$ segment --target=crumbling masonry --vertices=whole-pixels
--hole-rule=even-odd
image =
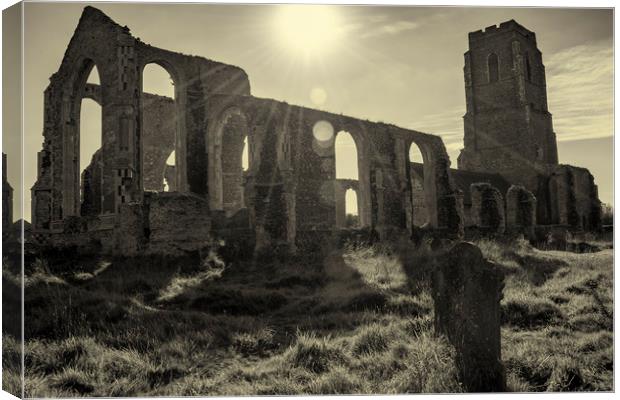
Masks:
[[[370,229],[383,238],[394,233],[409,234],[421,223],[445,236],[462,236],[466,219],[462,190],[443,143],[438,136],[251,96],[248,75],[238,67],[153,47],[140,41],[97,9],[86,6],[61,63],[45,91],[44,142],[38,157],[38,179],[32,189],[33,232],[38,240],[54,245],[89,242],[105,252],[170,254],[201,249],[211,236],[249,235],[257,248],[283,246],[292,250],[317,237],[328,237],[344,227],[344,194],[349,187],[358,194],[359,228]],[[564,223],[590,227],[596,226],[597,191],[587,170],[557,165],[555,142],[546,105],[541,57],[520,25],[511,22],[497,30],[510,31],[499,54],[498,90],[477,83],[487,77],[486,62],[479,61],[481,54],[501,47],[490,39],[491,32],[475,34],[473,43],[482,43],[466,60],[467,104],[465,148],[459,162],[465,170],[478,171],[482,183],[494,168],[508,181],[521,184],[538,197],[538,220],[544,223]],[[91,98],[102,106],[102,145],[82,175],[79,170],[80,110],[82,98]],[[325,139],[312,134],[317,122],[328,123],[335,132],[349,132],[357,147],[359,180],[336,180],[334,137]],[[498,145],[509,146],[509,134],[539,137],[540,141],[519,140],[536,148],[513,148],[535,162],[522,177],[510,175],[513,169],[489,159],[489,136]],[[164,67],[174,81],[175,100],[142,92],[142,70],[152,62]],[[536,84],[524,82],[523,49],[530,51]],[[413,168],[407,153],[413,143],[419,147],[425,161],[418,171]],[[94,65],[100,74],[100,86],[85,83]],[[244,172],[241,161],[245,142],[248,147],[249,166]],[[513,126],[495,137],[493,124]],[[173,150],[177,156],[174,168],[165,164]],[[513,59],[515,68],[506,69],[504,58]],[[507,108],[489,113],[491,105]],[[169,191],[163,192],[164,177]],[[561,201],[564,208],[553,211]]]

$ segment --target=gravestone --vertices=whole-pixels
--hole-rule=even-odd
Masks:
[[[506,390],[506,381],[504,369],[501,362],[500,305],[504,283],[502,274],[494,263],[485,260],[480,249],[469,242],[460,242],[453,246],[442,259],[433,276],[433,298],[435,305],[435,329],[438,334],[444,334],[456,349],[457,353],[456,361],[461,381],[468,392],[500,392]]]

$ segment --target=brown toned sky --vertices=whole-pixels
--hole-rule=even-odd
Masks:
[[[467,49],[467,33],[512,18],[536,33],[546,69],[549,107],[558,139],[560,162],[587,167],[594,174],[602,202],[611,203],[613,195],[613,16],[611,9],[506,8],[331,6],[326,10],[305,9],[300,12],[278,5],[117,4],[94,4],[119,24],[128,26],[134,35],[153,45],[188,54],[193,54],[242,67],[249,74],[253,95],[394,124],[440,135],[446,144],[454,166],[462,144],[465,103],[463,76],[463,54]],[[30,189],[36,178],[36,152],[40,150],[42,141],[43,95],[49,76],[57,70],[85,3],[25,3],[25,90],[24,159],[25,219],[30,219]],[[4,122],[3,149],[9,156],[9,180],[19,192],[18,140],[10,125]],[[306,41],[311,52],[301,51],[292,41]],[[98,140],[83,135],[82,140],[94,150]],[[158,91],[155,83],[149,90]],[[168,83],[164,80],[160,93]]]

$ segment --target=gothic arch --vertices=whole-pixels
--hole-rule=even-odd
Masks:
[[[248,119],[245,113],[238,106],[231,106],[221,112],[207,133],[207,137],[208,169],[208,179],[210,207],[215,210],[225,210],[225,193],[224,195],[225,176],[223,156],[224,152],[224,147],[229,139],[234,140],[233,145],[240,140],[243,146],[243,141],[247,136],[248,156],[248,170],[244,173],[247,175],[255,174],[257,161],[260,157],[260,149],[255,149],[254,141],[249,128]],[[239,133],[235,132],[235,137],[224,138],[225,129],[233,118],[237,119],[237,128],[243,131]],[[242,157],[243,147],[241,147],[237,153],[233,155],[235,159]]]
[[[357,155],[358,184],[356,189],[357,196],[359,223],[360,227],[367,227],[371,225],[372,221],[371,199],[370,164],[370,150],[369,145],[370,141],[367,137],[367,132],[363,124],[353,125],[349,123],[336,123],[335,126],[334,132],[338,132],[345,131],[351,136],[355,144]],[[335,135],[334,140],[331,146],[335,146]]]
[[[63,115],[66,121],[62,126],[63,131],[62,140],[64,141],[63,150],[63,216],[79,216],[81,208],[80,187],[81,180],[80,161],[80,142],[81,138],[80,125],[81,109],[87,80],[93,68],[97,67],[101,82],[105,82],[107,77],[95,57],[81,56],[75,63],[69,80],[65,81],[62,91],[70,96],[63,96]],[[101,104],[103,108],[105,94],[101,94]],[[102,136],[106,133],[102,130]]]
[[[165,70],[170,76],[172,80],[174,88],[174,99],[176,128],[174,152],[175,150],[175,169],[177,190],[182,191],[187,191],[186,178],[186,170],[187,166],[186,157],[187,131],[185,115],[185,110],[187,102],[186,91],[182,89],[186,86],[184,76],[180,73],[181,69],[176,67],[175,63],[163,58],[158,54],[152,54],[141,62],[139,67],[140,75],[139,82],[140,92],[144,94],[143,85],[143,77],[146,66],[153,64],[157,65]],[[144,122],[140,122],[141,136],[143,138],[143,132]],[[141,149],[140,158],[140,165],[143,164],[143,149]],[[144,114],[141,110],[141,118],[144,118]],[[143,187],[142,180],[139,187]]]

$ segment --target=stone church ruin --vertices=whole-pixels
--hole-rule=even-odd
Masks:
[[[357,194],[359,217],[358,228],[372,231],[381,238],[411,234],[420,226],[444,237],[460,238],[470,226],[488,230],[530,233],[538,225],[560,225],[579,230],[598,229],[600,222],[600,204],[592,175],[586,169],[558,164],[556,141],[547,105],[544,69],[534,34],[513,21],[470,34],[464,69],[467,105],[464,147],[458,161],[458,169],[453,169],[443,141],[439,136],[251,96],[249,77],[241,68],[195,56],[181,54],[147,45],[94,7],[85,8],[60,66],[45,91],[43,147],[38,156],[38,178],[32,189],[32,235],[42,244],[92,247],[102,252],[129,255],[144,253],[175,254],[202,249],[209,237],[248,237],[257,249],[283,246],[292,251],[345,228],[345,193],[349,188]],[[102,106],[102,144],[83,173],[80,169],[80,110],[82,98],[90,98]],[[338,132],[347,131],[356,143],[359,179],[336,179],[334,142]],[[175,100],[142,92],[142,72],[152,62],[166,69],[174,82]],[[408,156],[411,145],[420,148],[423,164],[412,163]],[[95,65],[100,75],[100,86],[85,83]],[[248,167],[244,170],[241,157],[247,145]],[[176,154],[175,166],[165,164],[172,151]]]

